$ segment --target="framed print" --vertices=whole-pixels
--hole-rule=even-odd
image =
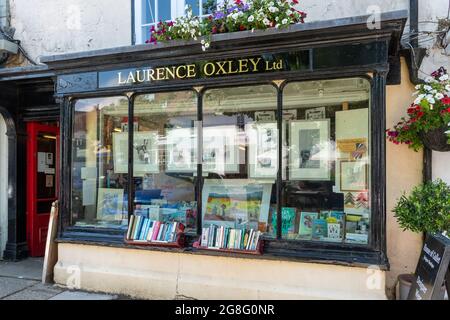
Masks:
[[[278,141],[279,137],[278,132],[278,127],[276,122],[246,124],[246,130],[248,138],[248,158],[249,178],[263,178],[276,179],[278,168]]]
[[[141,132],[135,132],[134,135],[133,149],[134,153],[134,174],[136,175],[148,173],[159,173],[159,161],[158,140],[158,136],[157,132],[149,131],[143,131]],[[113,137],[114,163],[114,173],[128,173],[128,132],[114,132]]]
[[[215,126],[211,127],[203,127],[203,171],[207,173],[209,172],[213,172],[221,174],[230,173],[239,173],[239,159],[238,130],[237,126]]]
[[[291,109],[289,110],[283,110],[283,120],[286,121],[296,120],[297,118],[297,109]]]
[[[330,119],[310,121],[304,120],[292,121],[289,125],[290,144],[289,149],[289,180],[310,180],[329,181],[331,176],[329,163],[330,159]]]
[[[262,121],[263,122],[275,121],[275,111],[262,111],[258,112],[259,111],[255,112],[255,121],[260,122]]]
[[[367,166],[366,162],[362,161],[353,161],[342,160],[340,163],[340,190],[346,192],[351,191],[349,192],[363,191],[368,189],[367,176]]]
[[[124,190],[120,189],[98,188],[97,209],[97,219],[105,221],[118,221],[123,219],[123,206]]]
[[[315,108],[306,110],[305,112],[305,116],[306,120],[316,120],[325,119],[326,117],[326,108],[324,107],[318,107],[320,108]]]
[[[166,172],[176,172],[178,173],[183,172],[191,173],[197,170],[196,162],[197,154],[197,136],[195,132],[195,128],[177,128],[173,129],[167,130],[166,135]]]
[[[338,154],[337,158],[356,160],[366,159],[368,156],[368,146],[367,139],[363,138],[355,139],[341,139],[336,141],[336,147]]]
[[[205,181],[203,188],[202,199],[202,220],[204,224],[213,224],[217,225],[243,229],[242,228],[259,230],[261,225],[267,226],[270,204],[270,199],[272,188],[272,184],[258,183],[245,179],[236,179],[222,180],[210,179]]]

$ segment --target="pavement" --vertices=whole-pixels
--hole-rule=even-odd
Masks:
[[[0,261],[0,300],[116,300],[125,298],[114,295],[69,290],[66,288],[50,284],[41,284],[43,260],[42,258],[30,258],[22,261],[14,262]]]

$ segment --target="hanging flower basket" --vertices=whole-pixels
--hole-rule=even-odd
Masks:
[[[448,136],[446,132],[450,129],[447,127],[441,127],[443,128],[434,129],[427,132],[421,132],[420,135],[423,144],[430,149],[436,151],[442,152],[446,152],[450,151],[450,145],[448,142]]]
[[[413,93],[417,97],[407,110],[407,117],[403,117],[392,129],[387,130],[387,139],[394,144],[406,144],[412,149],[416,151],[425,146],[436,151],[450,151],[450,78],[445,68],[441,67],[440,69],[432,73],[431,77],[425,78],[425,84],[416,85],[417,92]]]

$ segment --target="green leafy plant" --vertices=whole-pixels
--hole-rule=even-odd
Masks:
[[[405,230],[410,230],[416,232],[442,233],[450,231],[450,186],[438,178],[438,180],[420,185],[413,189],[409,196],[404,195],[401,197],[393,211],[401,227]]]
[[[432,73],[431,77],[425,78],[425,84],[421,84],[416,86],[417,91],[413,94],[417,97],[407,110],[408,117],[404,117],[391,129],[387,129],[387,139],[394,144],[406,144],[412,149],[417,151],[423,147],[423,134],[437,129],[444,128],[448,129],[445,133],[448,137],[448,144],[450,144],[450,78],[445,68],[441,67],[440,69]]]
[[[251,30],[263,30],[271,28],[284,29],[293,24],[302,23],[306,17],[306,13],[297,9],[299,2],[298,0],[280,0],[276,1],[258,0],[225,0],[222,4],[216,7],[215,2],[209,1],[203,4],[206,11],[212,13],[205,17],[199,17],[194,15],[191,7],[186,5],[186,15],[178,18],[173,21],[160,21],[156,26],[152,26],[150,30],[150,38],[146,43],[156,43],[161,41],[176,40],[188,40],[192,39],[196,40],[201,37],[202,50],[206,51],[210,46],[211,36],[215,34]]]

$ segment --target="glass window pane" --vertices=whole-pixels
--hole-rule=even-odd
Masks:
[[[370,85],[367,80],[359,78],[289,83],[284,90],[283,106],[284,130],[287,138],[284,147],[282,215],[287,224],[283,228],[283,237],[288,239],[367,244],[369,240],[370,216],[370,127],[369,123]]]
[[[195,231],[196,227],[197,199],[195,191],[197,166],[196,162],[197,138],[197,94],[192,91],[179,91],[181,92],[160,93],[141,95],[136,98],[134,108],[134,157],[135,215],[141,215],[154,221],[169,222],[181,222],[186,227],[185,231]]]
[[[172,20],[171,11],[171,0],[162,0],[158,1],[158,21],[163,21]]]
[[[156,12],[155,4],[155,0],[141,0],[142,2],[142,24],[149,24],[157,22],[158,20]]]
[[[275,236],[275,228],[272,221],[276,221],[276,181],[278,166],[278,132],[276,112],[277,106],[277,90],[271,85],[261,85],[208,90],[204,95],[203,124],[202,164],[204,181],[202,192],[202,205],[203,229],[213,225],[231,230],[255,230]]]
[[[128,113],[128,100],[124,97],[112,97],[108,98],[86,99],[76,101],[74,108],[74,119],[72,149],[72,224],[78,226],[111,227],[117,227],[126,228],[128,220],[127,199],[128,191],[127,184],[128,179],[127,142],[117,140],[115,135],[121,132],[126,125]]]
[[[201,15],[208,15],[213,13],[217,11],[217,0],[202,0],[201,3],[202,8],[202,12]]]
[[[185,0],[185,5],[190,6],[192,9],[194,15],[201,15],[200,9],[199,4],[200,6],[200,1],[198,0]]]

